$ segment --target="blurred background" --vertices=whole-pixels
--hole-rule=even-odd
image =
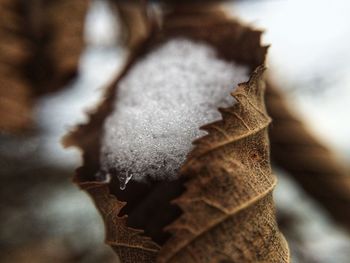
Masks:
[[[71,182],[74,171],[81,163],[80,154],[76,149],[63,149],[60,143],[62,136],[76,124],[87,121],[86,111],[93,108],[102,97],[104,89],[118,73],[126,59],[128,52],[123,41],[123,34],[118,16],[108,1],[91,0],[85,22],[84,37],[86,46],[80,58],[78,75],[62,89],[40,97],[36,102],[34,112],[35,130],[24,135],[12,135],[2,132],[0,136],[0,171],[2,182],[0,186],[0,262],[116,262],[115,256],[111,249],[104,244],[104,225],[90,199]],[[270,77],[288,93],[289,102],[309,126],[311,130],[348,164],[350,159],[350,120],[348,116],[350,100],[350,2],[345,0],[324,1],[308,0],[250,0],[244,1],[227,1],[224,5],[229,13],[252,26],[265,30],[263,42],[270,45],[268,63]],[[293,262],[331,262],[342,263],[350,262],[350,237],[345,230],[331,220],[323,210],[313,201],[282,171],[275,171],[279,176],[279,184],[275,194],[282,229],[290,245]]]

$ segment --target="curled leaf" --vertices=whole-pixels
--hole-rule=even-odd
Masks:
[[[142,235],[143,231],[127,227],[126,228],[127,216],[125,215],[121,217],[118,216],[120,212],[125,205],[125,203],[120,201],[113,196],[109,194],[108,186],[103,183],[83,183],[79,185],[93,197],[96,206],[102,215],[106,228],[106,243],[110,245],[114,249],[121,259],[129,259],[122,262],[154,262],[160,247],[148,237]]]
[[[187,161],[183,167],[183,172],[189,175],[190,179],[186,184],[187,191],[174,201],[185,211],[174,223],[167,227],[173,234],[171,238],[163,247],[160,253],[159,262],[289,262],[288,248],[278,228],[275,218],[275,211],[272,196],[272,191],[276,184],[276,179],[272,174],[269,159],[269,148],[267,130],[270,120],[265,111],[263,100],[264,84],[262,76],[264,70],[261,66],[253,74],[249,82],[241,84],[233,94],[238,103],[230,108],[220,110],[224,119],[208,125],[202,128],[209,132],[207,136],[195,141],[196,148],[190,153]]]
[[[176,10],[164,18],[163,28],[154,30],[146,40],[133,50],[131,57],[122,73],[108,89],[104,100],[97,110],[91,114],[89,122],[80,126],[73,132],[65,137],[64,142],[66,146],[77,146],[82,149],[84,162],[83,166],[77,170],[75,181],[90,194],[105,220],[107,232],[107,243],[111,245],[123,262],[289,262],[288,247],[277,226],[272,194],[276,181],[271,173],[267,129],[270,120],[266,113],[263,100],[264,88],[263,73],[265,68],[257,66],[264,64],[267,47],[261,46],[260,41],[261,32],[254,30],[226,17],[221,11],[213,10],[206,12]],[[216,49],[222,59],[238,62],[249,67],[253,72],[249,81],[240,85],[233,95],[237,101],[232,107],[220,110],[223,120],[203,127],[209,134],[194,142],[195,146],[182,168],[178,179],[173,181],[153,181],[147,184],[131,180],[124,191],[120,190],[116,176],[112,176],[111,182],[101,181],[96,175],[100,169],[99,159],[104,120],[112,112],[118,83],[139,58],[165,41],[177,37],[182,37],[207,43]]]

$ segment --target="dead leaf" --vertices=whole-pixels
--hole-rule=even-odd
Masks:
[[[0,130],[13,131],[17,129],[22,129],[30,124],[31,120],[31,116],[28,112],[31,105],[30,94],[27,81],[19,70],[24,62],[30,55],[28,51],[28,45],[29,45],[25,39],[19,40],[16,33],[21,27],[21,18],[18,13],[15,12],[13,2],[9,0],[1,0],[0,3],[0,84]]]
[[[134,48],[142,41],[147,37],[152,27],[151,24],[152,22],[148,14],[149,12],[148,8],[147,1],[138,0],[136,1],[130,1],[110,0],[112,6],[118,14],[120,21],[123,25],[121,28],[122,33],[122,37],[125,43],[128,48]]]
[[[264,67],[257,67],[265,63],[266,47],[260,45],[261,32],[254,30],[226,17],[221,11],[205,12],[184,12],[177,10],[177,14],[171,13],[165,18],[162,29],[154,31],[144,43],[135,49],[123,72],[108,89],[105,98],[95,113],[91,113],[89,123],[81,125],[64,139],[65,146],[77,146],[82,150],[84,163],[77,171],[75,180],[80,187],[89,193],[104,218],[107,235],[106,242],[114,248],[122,262],[289,262],[289,254],[288,247],[277,226],[272,194],[277,179],[271,174],[267,128],[270,120],[266,113],[263,100],[264,86],[263,75]],[[95,175],[99,170],[100,141],[104,120],[111,112],[118,82],[138,58],[170,38],[179,36],[208,43],[214,47],[222,59],[247,65],[253,72],[249,82],[241,84],[234,95],[238,103],[227,109],[221,109],[223,120],[203,127],[209,134],[195,142],[195,148],[189,155],[183,167],[179,179],[171,182],[157,181],[147,184],[131,181],[123,192],[120,188],[115,175],[109,183],[97,181]],[[163,232],[164,228],[172,233]]]
[[[338,221],[350,229],[350,175],[349,171],[341,161],[336,157],[334,153],[313,134],[310,131],[300,117],[291,110],[282,91],[275,85],[270,82],[267,87],[266,101],[267,109],[273,120],[273,125],[270,130],[272,160],[279,166],[289,172],[302,188],[314,198]]]
[[[56,1],[33,0],[24,1],[18,0],[0,0],[0,95],[0,131],[17,132],[29,127],[32,121],[31,110],[37,96],[54,91],[64,86],[76,73],[79,59],[83,46],[83,31],[84,19],[87,8],[87,0],[70,0]]]
[[[267,135],[267,130],[270,120],[265,111],[263,101],[264,83],[262,79],[264,68],[260,67],[253,74],[248,83],[241,84],[233,94],[238,103],[230,108],[220,110],[224,120],[202,127],[208,132],[207,136],[195,141],[196,148],[189,154],[188,159],[181,170],[191,178],[186,184],[187,191],[174,201],[181,207],[183,214],[167,228],[173,235],[160,251],[159,262],[288,262],[289,258],[287,246],[278,228],[275,218],[275,210],[272,198],[272,191],[276,184],[276,179],[272,174],[269,159],[269,147]]]

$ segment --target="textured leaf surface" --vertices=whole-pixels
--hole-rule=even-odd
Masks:
[[[276,223],[272,192],[276,184],[276,178],[272,176],[269,158],[269,147],[267,135],[267,128],[270,120],[265,111],[263,101],[264,83],[262,79],[263,68],[258,68],[248,83],[241,84],[233,94],[237,102],[232,108],[220,109],[224,120],[202,127],[208,131],[208,135],[196,141],[196,147],[190,154],[187,162],[183,168],[183,172],[190,175],[190,179],[186,186],[187,190],[176,202],[184,212],[182,216],[166,228],[173,233],[172,237],[163,247],[159,258],[159,262],[285,262],[289,261],[288,249]]]
[[[141,235],[144,231],[126,227],[127,216],[118,216],[125,203],[117,200],[114,196],[111,196],[107,185],[103,183],[85,183],[80,186],[87,191],[94,199],[96,206],[99,210],[104,220],[106,228],[106,241],[116,252],[123,261],[127,263],[138,262],[154,262],[160,246],[153,242],[149,238]]]
[[[246,27],[226,17],[220,12],[201,12],[196,9],[191,12],[179,10],[165,17],[163,27],[153,32],[145,42],[132,52],[132,56],[122,73],[108,89],[104,100],[96,111],[90,115],[90,121],[80,126],[63,140],[66,146],[78,146],[83,150],[84,165],[77,172],[75,179],[77,183],[91,195],[105,220],[107,231],[107,241],[116,251],[122,262],[280,262],[289,262],[289,254],[287,245],[276,224],[272,193],[277,180],[272,176],[269,160],[269,147],[267,135],[267,127],[270,121],[265,111],[263,99],[264,82],[262,78],[264,68],[260,67],[253,73],[250,82],[240,85],[234,94],[237,103],[230,108],[220,110],[224,120],[202,127],[208,131],[208,135],[196,141],[194,149],[189,155],[183,167],[179,179],[171,182],[156,181],[147,185],[132,180],[123,192],[114,176],[110,183],[98,183],[96,176],[99,170],[100,142],[105,118],[111,113],[118,83],[138,58],[172,37],[183,37],[211,44],[218,52],[220,57],[247,65],[252,71],[260,65],[264,64],[267,47],[261,46],[260,41],[261,32]],[[170,236],[164,232],[164,228],[172,234]],[[144,235],[139,231],[134,229],[144,229]],[[177,206],[172,205],[174,199]]]

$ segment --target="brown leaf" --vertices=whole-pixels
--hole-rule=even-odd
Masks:
[[[51,35],[51,39],[47,45],[47,49],[50,54],[52,63],[54,67],[53,71],[58,75],[56,77],[58,84],[64,83],[72,77],[76,73],[81,52],[84,47],[83,33],[85,21],[85,16],[87,11],[89,0],[74,0],[76,1],[68,0],[57,0],[52,2],[52,3],[45,12],[48,21],[46,26],[55,33]]]
[[[120,217],[118,216],[125,204],[125,203],[118,200],[113,196],[109,194],[108,186],[103,183],[84,183],[79,185],[88,192],[94,198],[96,207],[98,208],[104,220],[106,228],[106,243],[113,247],[113,248],[124,262],[154,262],[160,247],[148,237],[142,235],[143,231],[127,227],[126,226],[127,216],[125,215]]]
[[[30,55],[28,48],[28,42],[18,37],[16,33],[21,26],[21,17],[14,9],[13,1],[6,0],[1,0],[0,3],[0,84],[0,130],[13,131],[17,129],[21,129],[29,125],[31,121],[30,115],[28,112],[31,107],[30,93],[27,87],[28,83],[19,70],[24,62]]]
[[[122,31],[122,37],[126,45],[130,48],[134,48],[142,41],[147,37],[151,28],[151,20],[148,14],[149,10],[148,9],[147,1],[138,0],[134,1],[130,1],[110,0],[112,6],[118,14],[118,15],[123,26],[121,27]]]
[[[18,0],[0,0],[0,102],[0,130],[10,132],[15,132],[28,128],[31,123],[31,109],[37,96],[63,87],[76,73],[80,54],[83,48],[83,32],[84,18],[87,8],[87,0],[66,0],[58,1],[30,0],[26,1]]]
[[[270,120],[265,111],[263,100],[264,84],[262,76],[264,70],[261,66],[253,74],[248,83],[241,84],[233,94],[237,102],[233,107],[220,110],[224,120],[202,127],[208,132],[207,136],[195,141],[196,148],[190,153],[187,161],[183,167],[183,173],[188,174],[191,180],[186,184],[187,191],[175,201],[184,211],[180,218],[166,228],[173,234],[171,239],[163,246],[159,256],[159,262],[289,262],[288,248],[278,228],[275,218],[275,211],[272,196],[272,191],[276,184],[276,178],[272,176],[269,158],[269,149],[267,133],[267,128]]]
[[[105,99],[96,111],[90,115],[90,120],[87,124],[81,125],[63,140],[66,146],[77,146],[82,149],[84,162],[83,166],[77,170],[75,181],[90,194],[105,220],[107,231],[107,241],[116,251],[122,262],[285,262],[289,262],[289,254],[287,245],[277,226],[272,196],[272,191],[276,183],[270,169],[267,129],[270,120],[265,111],[263,100],[264,82],[262,78],[264,67],[260,67],[253,73],[249,82],[240,85],[234,94],[238,103],[227,109],[221,109],[223,120],[203,127],[209,134],[195,142],[195,148],[189,155],[178,180],[170,182],[155,181],[147,185],[136,181],[130,181],[126,189],[121,192],[117,179],[113,176],[110,183],[98,182],[96,176],[100,167],[99,161],[100,141],[104,120],[113,110],[112,105],[115,99],[118,82],[133,65],[136,60],[165,41],[178,36],[208,43],[214,47],[222,59],[247,65],[252,71],[260,65],[264,64],[267,47],[261,46],[260,41],[261,32],[254,30],[226,17],[221,11],[213,10],[209,12],[184,12],[177,10],[165,17],[163,27],[159,30],[154,30],[147,40],[135,49],[125,69],[112,85],[108,88]],[[171,234],[163,232],[165,227]]]
[[[337,220],[350,229],[350,175],[349,171],[340,160],[338,160],[332,151],[318,139],[315,135],[311,133],[298,115],[291,110],[282,91],[275,85],[270,82],[267,87],[266,101],[267,109],[273,120],[273,125],[270,130],[271,147],[272,159],[282,168],[289,172],[293,177],[304,189],[308,193],[313,197]]]

